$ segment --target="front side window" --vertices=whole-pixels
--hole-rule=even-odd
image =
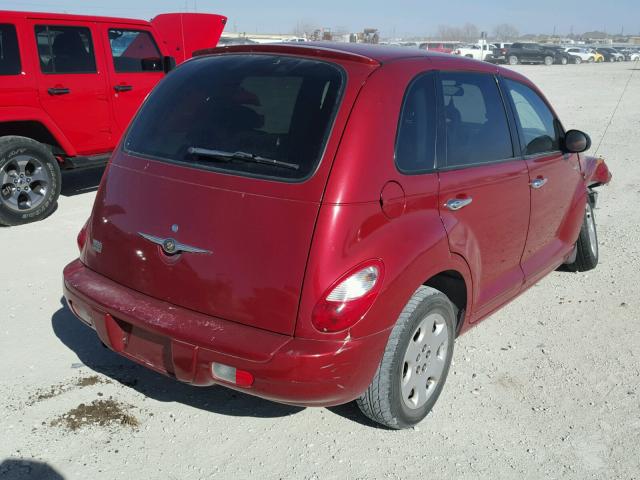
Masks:
[[[130,72],[163,71],[161,55],[152,37],[149,32],[145,31],[109,29],[108,34],[111,51],[116,72]]]
[[[44,73],[96,73],[96,65],[91,35],[89,28],[83,27],[53,26],[36,25],[35,31],[41,70]]]
[[[284,56],[236,54],[197,58],[181,65],[154,90],[131,125],[124,147],[130,153],[198,168],[221,171],[232,174],[265,177],[288,181],[302,180],[312,174],[320,159],[338,107],[343,83],[342,71],[336,66],[323,62]]]
[[[525,155],[533,155],[560,150],[561,126],[550,109],[538,94],[524,84],[505,78],[505,83],[513,104],[519,129],[520,139]]]
[[[16,75],[21,73],[21,64],[18,43],[15,26],[10,24],[0,24],[0,75]]]
[[[436,106],[435,85],[435,74],[429,73],[421,76],[410,85],[405,98],[400,116],[396,145],[396,164],[399,170],[404,173],[413,173],[429,171],[433,169],[435,160],[437,114]]]
[[[440,75],[446,125],[447,167],[456,167],[487,163],[513,158],[513,146],[503,101],[493,75],[469,73],[444,72]]]

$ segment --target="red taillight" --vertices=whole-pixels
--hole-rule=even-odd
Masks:
[[[355,267],[342,276],[327,290],[313,310],[312,317],[312,322],[315,328],[323,332],[335,332],[347,329],[359,321],[371,307],[381,288],[384,269],[382,261],[377,259],[366,262]]]
[[[77,236],[77,244],[80,251],[82,252],[83,249],[86,243],[87,237],[87,232],[88,220],[83,226]]]

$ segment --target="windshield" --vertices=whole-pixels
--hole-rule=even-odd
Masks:
[[[337,109],[344,77],[338,67],[328,63],[292,57],[265,55],[237,54],[203,57],[189,61],[167,76],[152,93],[133,122],[124,144],[124,149],[133,154],[188,165],[192,167],[292,181],[305,179],[313,173],[319,161]]]

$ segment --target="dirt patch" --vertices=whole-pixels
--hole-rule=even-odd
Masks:
[[[96,375],[91,375],[93,376],[79,378],[73,384],[62,384],[54,385],[36,392],[30,399],[30,404],[49,399],[55,397],[72,389],[88,387],[100,384],[106,384],[113,383],[107,379],[103,379]]]
[[[108,380],[104,380],[99,377],[95,375],[92,375],[94,376],[79,378],[75,385],[75,386],[83,388],[84,387],[92,386],[95,385],[103,383],[112,383]]]
[[[120,403],[110,398],[106,400],[95,400],[89,405],[82,403],[61,416],[50,423],[51,426],[62,426],[74,431],[85,426],[95,425],[99,426],[120,425],[135,428],[139,426],[139,422],[137,418],[126,412],[132,406]]]

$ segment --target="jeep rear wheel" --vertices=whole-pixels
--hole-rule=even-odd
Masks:
[[[508,63],[511,65],[517,65],[519,62],[518,56],[512,55],[508,57]]]
[[[554,58],[550,56],[545,56],[544,59],[544,64],[548,66],[549,66],[553,65],[554,61]]]
[[[376,422],[395,429],[409,428],[422,421],[434,406],[443,388],[449,369],[453,353],[454,333],[456,321],[454,307],[446,296],[433,288],[422,286],[414,294],[400,315],[391,333],[379,367],[369,387],[357,401],[359,407],[364,414]]]
[[[61,187],[61,175],[58,163],[50,151],[43,144],[25,137],[8,136],[0,138],[0,225],[13,226],[38,221],[48,216],[55,210]]]

